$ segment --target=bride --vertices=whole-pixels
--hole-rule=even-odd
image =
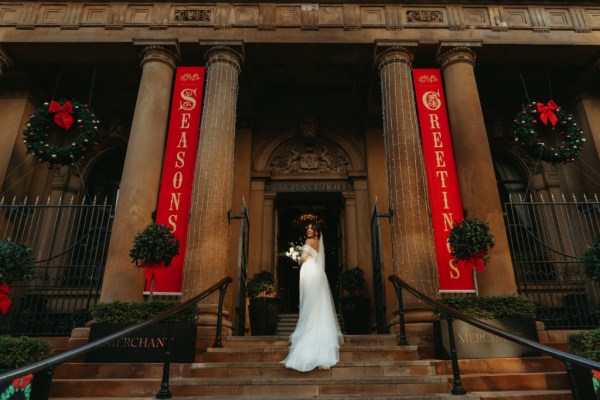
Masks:
[[[309,224],[306,231],[307,239],[302,251],[300,277],[300,296],[299,319],[294,332],[290,337],[291,346],[290,351],[286,359],[282,361],[286,367],[304,372],[316,368],[327,369],[339,362],[339,347],[344,342],[338,323],[334,305],[325,270],[325,249],[323,243],[323,237],[317,224]]]

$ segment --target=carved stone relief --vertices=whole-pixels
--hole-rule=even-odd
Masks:
[[[342,174],[347,173],[350,167],[349,158],[341,148],[334,143],[321,138],[308,141],[298,138],[287,142],[280,146],[272,156],[269,165],[269,170],[274,174],[319,174],[323,173],[338,174]]]
[[[410,22],[442,22],[444,21],[442,12],[438,11],[422,11],[408,10],[406,16],[407,14],[407,21]]]
[[[175,21],[190,22],[190,21],[197,22],[211,22],[211,10],[201,9],[197,9],[195,10],[175,10]]]

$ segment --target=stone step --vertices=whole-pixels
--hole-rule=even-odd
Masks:
[[[536,373],[523,373],[483,374],[474,374],[466,375],[461,373],[462,386],[469,392],[488,391],[525,390],[566,390],[570,389],[567,373],[557,372]]]
[[[450,385],[444,377],[428,376],[415,377],[407,376],[405,377],[388,377],[366,378],[349,377],[343,378],[280,378],[220,379],[176,379],[171,381],[171,391],[176,395],[195,395],[199,396],[214,395],[243,396],[301,396],[346,395],[350,393],[356,395],[395,395],[399,394],[446,393],[450,390]]]
[[[285,347],[289,345],[289,335],[275,335],[271,336],[230,336],[223,338],[223,347]],[[396,346],[398,345],[398,339],[396,335],[392,334],[380,334],[376,335],[344,335],[344,343],[343,347],[348,345]]]
[[[374,396],[384,395],[449,393],[450,386],[446,378],[433,376],[415,377],[359,378],[354,377],[340,378],[248,378],[209,379],[189,378],[171,378],[170,389],[174,396],[231,396],[237,398],[249,396],[269,397],[286,396],[317,396],[328,395],[347,396],[351,394],[355,396],[363,395]],[[133,397],[154,396],[160,387],[160,379],[55,379],[52,384],[50,397],[70,397],[89,398],[102,396],[123,397]]]
[[[459,369],[461,374],[469,374],[488,373],[492,374],[501,373],[534,372],[565,372],[565,367],[563,363],[548,356],[540,357],[512,358],[474,359],[465,359],[459,360]],[[451,360],[437,360],[432,362],[436,368],[437,373],[450,375],[452,372]]]
[[[325,378],[350,377],[378,377],[434,375],[435,369],[429,361],[381,361],[340,363],[328,370],[315,370],[307,372],[300,372],[286,368],[280,363],[194,363],[189,374],[194,377],[209,377],[213,378],[240,377],[246,378],[253,377],[321,377]]]
[[[284,360],[289,351],[289,347],[253,348],[233,347],[217,349],[210,348],[205,352],[197,353],[196,358],[197,362],[278,362]],[[340,360],[345,362],[354,361],[379,360],[385,361],[402,360],[415,360],[419,358],[416,350],[416,346],[382,346],[378,347],[368,346],[345,346],[340,349]]]
[[[572,394],[570,390],[534,390],[530,391],[510,391],[478,392],[473,392],[472,395],[477,396],[482,400],[488,399],[493,400],[572,400]]]

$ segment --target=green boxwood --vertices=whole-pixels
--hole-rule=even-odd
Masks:
[[[251,298],[259,297],[266,293],[267,294],[273,294],[275,291],[274,281],[274,277],[272,273],[268,271],[263,270],[254,274],[252,278],[248,279],[246,287],[247,289],[247,296]]]
[[[576,333],[568,335],[567,339],[570,351],[574,354],[594,361],[600,362],[600,328],[590,331]]]
[[[10,239],[0,240],[0,285],[5,283],[9,284],[15,281],[21,281],[30,279],[33,277],[34,269],[34,259],[32,253],[32,249],[18,244],[14,242]]]
[[[481,319],[524,318],[535,318],[535,305],[532,300],[524,296],[511,295],[493,296],[484,296],[466,295],[464,296],[441,297],[438,301],[450,307],[455,309],[472,318]]]
[[[0,337],[0,368],[14,369],[29,365],[33,363],[51,357],[52,345],[48,342],[42,339],[25,337],[19,337],[15,338],[9,337]]]
[[[358,266],[354,268],[346,269],[342,270],[339,275],[340,284],[341,288],[345,291],[350,295],[357,295],[364,296],[368,294],[366,287],[366,283],[364,271]]]
[[[582,260],[586,268],[586,272],[589,277],[596,282],[600,284],[600,239],[594,243],[587,248],[585,253],[582,258]]]
[[[95,323],[114,323],[133,324],[142,322],[166,310],[175,306],[180,303],[173,301],[150,301],[141,303],[116,301],[108,303],[97,303],[92,310],[92,314]],[[168,321],[177,322],[191,323],[195,322],[198,312],[197,307],[191,306],[169,318]]]

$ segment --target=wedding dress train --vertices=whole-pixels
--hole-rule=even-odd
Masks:
[[[304,245],[302,253],[308,253],[306,260],[302,265],[300,271],[300,294],[299,319],[295,329],[290,338],[291,345],[289,354],[286,359],[282,361],[286,367],[300,371],[309,371],[315,368],[326,369],[336,364],[339,360],[339,348],[344,340],[339,326],[331,293],[324,267],[324,253],[323,238],[321,234],[318,253],[309,245]]]

